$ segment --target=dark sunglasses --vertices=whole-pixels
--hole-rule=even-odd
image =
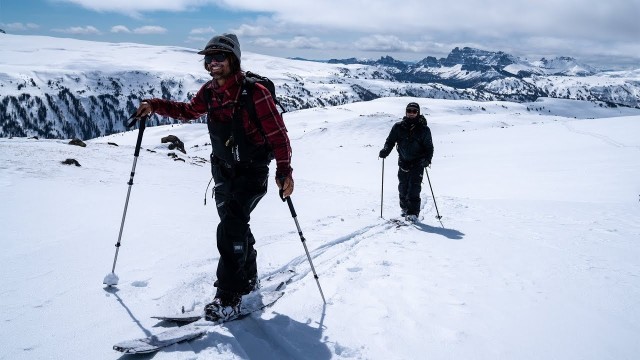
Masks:
[[[214,61],[217,62],[222,62],[226,60],[227,58],[227,54],[223,52],[216,52],[218,53],[206,54],[204,60],[206,64],[208,64]]]
[[[418,112],[418,110],[412,109],[408,109],[407,108],[406,113],[413,114],[417,114]]]

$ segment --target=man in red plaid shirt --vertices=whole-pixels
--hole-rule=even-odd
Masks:
[[[268,166],[272,158],[276,159],[276,183],[285,198],[291,195],[294,187],[291,164],[291,148],[286,128],[269,91],[259,83],[243,85],[246,78],[240,67],[241,54],[238,40],[235,34],[224,34],[212,38],[199,54],[204,55],[204,67],[214,79],[204,84],[190,102],[177,102],[155,98],[143,100],[137,109],[136,116],[141,117],[154,113],[180,120],[190,120],[198,118],[206,113],[209,132],[212,144],[212,173],[215,183],[215,198],[220,221],[217,230],[217,245],[220,255],[217,269],[216,292],[213,302],[205,306],[205,315],[208,320],[230,319],[238,315],[242,295],[247,294],[258,286],[255,240],[249,225],[250,214],[260,200],[267,193]],[[256,117],[252,118],[244,101],[253,101]],[[252,91],[245,91],[248,85],[254,86]]]

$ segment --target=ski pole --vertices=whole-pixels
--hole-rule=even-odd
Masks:
[[[381,218],[383,218],[383,203],[384,185],[384,158],[382,158],[382,171],[381,190]]]
[[[436,219],[437,218],[439,221],[442,217],[439,213],[435,197],[430,180],[427,168],[425,166],[425,170],[428,180],[432,195],[434,201],[434,205],[436,209],[437,213]]]
[[[283,190],[280,190],[280,196],[283,202],[286,201],[297,228],[298,232],[309,262],[315,279],[323,301],[325,305],[326,302],[321,286],[319,282],[319,278],[316,272],[306,244],[306,240],[300,227],[299,223],[297,219],[297,215],[291,200],[290,196],[283,198]]]
[[[134,159],[129,181],[128,184],[128,188],[119,234],[117,242],[115,245],[116,249],[111,273],[106,275],[102,282],[108,286],[117,285],[119,280],[118,276],[115,273],[115,269],[119,251],[127,210],[136,167],[137,161],[140,151],[143,134],[148,116],[145,116],[141,118],[140,117],[138,135],[134,155]],[[131,128],[138,120],[134,114],[128,119],[132,121],[127,124],[127,128]]]

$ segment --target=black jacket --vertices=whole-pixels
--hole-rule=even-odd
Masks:
[[[430,164],[433,156],[434,148],[430,130],[424,117],[421,115],[412,120],[406,117],[401,121],[394,124],[385,142],[384,148],[380,151],[380,157],[387,157],[396,144],[399,156],[398,164],[403,167],[411,167],[417,165],[426,166]]]

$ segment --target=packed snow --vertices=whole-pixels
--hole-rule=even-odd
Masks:
[[[3,247],[0,270],[3,275],[0,339],[0,359],[553,359],[635,359],[640,353],[640,249],[637,242],[640,237],[640,109],[602,108],[588,102],[549,99],[527,104],[437,100],[417,98],[387,98],[366,102],[286,113],[285,119],[292,142],[295,191],[291,197],[327,302],[324,306],[293,220],[272,179],[269,190],[250,220],[257,242],[259,272],[262,277],[290,268],[297,273],[282,299],[269,308],[246,319],[210,328],[205,336],[144,356],[125,356],[111,349],[116,342],[153,335],[176,324],[156,321],[150,317],[201,308],[212,299],[214,275],[218,257],[215,240],[218,219],[210,188],[204,195],[210,176],[207,125],[191,124],[146,128],[138,161],[115,271],[119,284],[110,288],[101,283],[112,268],[138,130],[88,141],[85,148],[69,145],[68,140],[0,139],[0,236]],[[415,226],[397,227],[385,220],[399,216],[395,150],[384,162],[376,157],[393,123],[400,119],[408,102],[420,102],[434,136],[435,156],[423,185],[421,219]],[[184,141],[187,154],[175,153],[183,162],[166,155],[171,152],[159,139],[171,133]],[[69,157],[77,160],[81,167],[60,164]]]

